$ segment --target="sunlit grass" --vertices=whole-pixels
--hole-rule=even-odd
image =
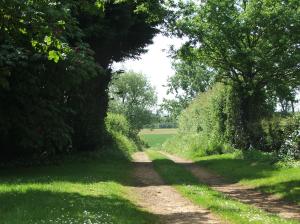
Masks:
[[[152,129],[154,130],[147,129],[143,129],[139,134],[142,140],[150,147],[161,147],[163,143],[175,136],[177,132],[177,129]]]
[[[66,165],[35,168],[8,169],[0,171],[0,224],[38,224],[42,223],[95,224],[127,224],[156,223],[156,217],[138,208],[132,201],[128,190],[126,186],[131,184],[130,173],[132,168],[129,162],[124,160],[110,161],[95,161],[81,163],[77,162],[72,162]]]
[[[143,134],[145,135],[141,135],[142,140],[147,143],[148,146],[151,147],[159,147],[166,141],[175,136],[172,134]]]
[[[161,129],[142,129],[140,133],[140,134],[144,135],[142,134],[173,134],[173,135],[177,134],[177,129],[175,128],[163,128]]]
[[[275,194],[280,197],[287,200],[300,204],[300,168],[295,168],[279,167],[272,163],[272,161],[267,158],[256,159],[246,158],[242,158],[239,153],[231,153],[233,154],[214,155],[212,156],[193,158],[199,165],[207,168],[225,177],[229,180],[254,187],[265,192]]]

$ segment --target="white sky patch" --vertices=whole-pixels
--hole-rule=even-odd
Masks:
[[[115,63],[113,65],[113,69],[117,70],[121,69],[126,71],[131,70],[145,74],[149,79],[155,88],[158,95],[158,103],[160,104],[164,98],[171,99],[175,97],[167,94],[167,83],[168,77],[172,76],[175,72],[172,67],[171,63],[171,59],[168,52],[172,44],[175,48],[179,48],[185,41],[177,38],[172,38],[161,35],[163,34],[158,34],[153,40],[153,44],[145,49],[149,50],[138,59],[130,59],[123,62]],[[300,91],[298,97],[299,103],[295,105],[296,111],[300,111]]]
[[[154,87],[155,87],[158,94],[158,103],[160,104],[164,98],[170,99],[175,97],[167,94],[167,83],[168,77],[172,76],[176,72],[172,69],[171,60],[168,53],[170,46],[174,45],[175,48],[179,48],[183,43],[181,39],[167,37],[160,34],[153,38],[153,44],[147,47],[148,52],[142,55],[141,55],[140,59],[130,59],[123,62],[113,64],[113,67],[115,70],[122,69],[126,71],[131,70],[145,74],[149,79]]]

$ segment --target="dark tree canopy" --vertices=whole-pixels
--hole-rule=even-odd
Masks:
[[[159,30],[155,27],[162,22],[165,12],[159,0],[151,1],[136,1],[132,0],[118,1],[86,0],[69,0],[65,1],[47,0],[35,1],[5,0],[0,2],[0,139],[1,159],[6,157],[35,156],[39,158],[60,153],[78,150],[93,150],[102,146],[106,135],[104,128],[104,123],[108,102],[107,88],[111,78],[110,64],[114,61],[120,61],[126,58],[135,57],[144,52],[145,46],[151,43],[153,37]]]

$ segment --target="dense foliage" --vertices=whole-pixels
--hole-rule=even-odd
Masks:
[[[110,148],[115,149],[112,153],[111,151],[110,154],[114,153],[121,154],[119,153],[124,154],[129,158],[131,153],[135,152],[136,151],[140,148],[140,142],[138,137],[127,120],[125,116],[120,114],[108,113],[106,118],[105,121],[105,125],[107,130],[111,135],[113,141],[111,142],[116,145],[115,146],[115,147],[110,146]]]
[[[164,144],[164,149],[172,151],[182,153],[189,156],[202,156],[214,154],[220,154],[232,151],[236,149],[247,149],[238,147],[247,142],[247,136],[244,135],[240,112],[236,106],[240,100],[234,91],[232,87],[218,83],[209,90],[198,95],[184,111],[179,115],[179,121],[178,136]],[[256,123],[251,123],[250,130],[256,134],[252,136],[259,146],[257,149],[267,151],[272,151],[277,159],[290,160],[300,158],[300,133],[299,135],[300,126],[299,113],[292,116],[283,116],[278,113],[272,117],[266,118]],[[251,145],[249,150],[253,150],[256,148]]]
[[[129,0],[119,1],[85,0],[76,1],[72,0],[63,1],[49,0],[35,1],[5,0],[0,2],[0,139],[1,159],[30,156],[45,157],[59,153],[77,150],[93,150],[101,146],[106,135],[104,129],[104,118],[107,110],[108,98],[107,89],[111,78],[110,63],[130,57],[135,57],[144,52],[144,47],[151,42],[152,38],[158,31],[156,27],[162,20],[164,12],[159,0],[150,2]]]
[[[174,8],[174,13],[169,19],[169,29],[171,33],[181,37],[185,37],[187,41],[176,54],[177,60],[176,74],[170,83],[171,90],[180,89],[191,98],[200,93],[199,97],[181,114],[181,121],[186,116],[185,120],[180,126],[192,125],[196,132],[209,133],[209,143],[219,144],[219,142],[224,142],[237,148],[248,149],[254,148],[267,151],[279,151],[288,135],[296,136],[299,131],[296,126],[284,121],[283,117],[295,112],[296,95],[300,85],[299,66],[299,32],[300,26],[299,1],[245,0],[247,1],[227,0],[222,1],[212,0],[199,3],[198,1],[180,1]],[[209,90],[212,85],[217,82],[224,83],[224,87],[220,89],[218,85]],[[280,108],[281,114],[278,119],[278,108]],[[297,150],[298,140],[294,140]],[[289,137],[295,139],[299,137]]]
[[[215,72],[204,65],[201,60],[197,58],[197,52],[189,48],[188,55],[183,52],[185,52],[184,47],[179,52],[175,53],[173,63],[173,67],[176,73],[168,79],[168,92],[173,94],[177,97],[174,99],[164,99],[162,105],[162,109],[167,112],[169,116],[175,120],[177,119],[179,115],[199,93],[207,91],[210,87],[215,81]]]
[[[110,86],[110,94],[111,100],[109,104],[109,109],[111,112],[120,114],[124,115],[130,124],[133,129],[138,133],[143,127],[143,126],[152,122],[154,116],[152,110],[157,102],[157,96],[154,87],[152,87],[150,82],[145,75],[131,71],[124,73],[114,76]]]
[[[225,110],[231,110],[229,103],[230,89],[219,83],[209,90],[201,94],[180,114],[179,119],[178,137],[173,139],[165,144],[164,148],[176,151],[182,151],[188,153],[196,154],[200,156],[208,155],[216,153],[222,153],[232,150],[231,144],[227,144],[226,137],[229,136],[228,130],[238,130],[237,124],[233,123],[229,116],[225,115]],[[236,132],[236,139],[239,140],[241,136]]]

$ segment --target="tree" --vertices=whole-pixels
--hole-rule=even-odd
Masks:
[[[195,98],[199,93],[207,91],[214,81],[215,74],[213,70],[208,68],[201,60],[197,59],[197,50],[193,53],[190,48],[187,55],[184,52],[184,47],[182,47],[180,52],[176,53],[173,63],[173,67],[175,71],[175,75],[170,77],[168,84],[169,89],[168,91],[172,93],[182,97],[189,101]]]
[[[104,126],[104,120],[108,106],[108,86],[112,77],[112,73],[110,67],[111,63],[121,61],[125,58],[138,57],[141,53],[145,52],[145,47],[152,42],[154,35],[159,32],[157,25],[161,23],[165,13],[159,0],[151,1],[136,1],[132,0],[118,1],[95,1],[103,3],[99,9],[93,0],[87,2],[84,0],[79,2],[75,10],[79,23],[79,26],[82,30],[84,34],[83,41],[88,43],[94,53],[95,61],[105,70],[97,76],[83,83],[77,91],[80,93],[73,101],[73,106],[77,112],[76,116],[73,118],[74,128],[74,135],[73,140],[77,148],[81,150],[95,149],[102,145],[103,141],[106,137],[106,132]]]
[[[189,54],[184,54],[183,47],[182,50],[176,54],[173,63],[173,67],[175,71],[175,75],[171,76],[168,81],[168,93],[175,94],[176,98],[174,99],[164,99],[161,108],[163,111],[167,112],[172,119],[176,120],[180,114],[198,94],[207,91],[215,81],[215,75],[213,70],[205,66],[201,61],[197,59],[197,51],[194,55],[189,49]]]
[[[151,43],[154,35],[159,32],[157,25],[161,23],[165,12],[159,0],[149,2],[129,0],[119,1],[89,0],[68,0],[64,1],[50,0],[33,1],[29,0],[5,0],[0,2],[0,147],[1,159],[31,156],[35,156],[39,158],[60,153],[78,150],[94,150],[102,146],[106,135],[104,124],[108,103],[107,89],[112,75],[110,64],[114,61],[118,61],[131,57],[137,57],[145,51],[145,46]]]
[[[114,77],[110,87],[110,94],[113,100],[110,101],[110,111],[117,113],[124,114],[133,128],[137,131],[143,128],[144,125],[151,123],[153,116],[152,110],[156,104],[157,100],[155,89],[151,85],[149,81],[146,76],[140,73],[136,73],[132,71],[129,71],[118,76]]]
[[[299,52],[300,26],[299,1],[295,0],[288,1],[252,0],[239,1],[235,0],[212,0],[199,3],[191,1],[187,3],[180,2],[178,6],[179,10],[171,16],[169,29],[172,33],[181,37],[185,35],[189,39],[180,51],[184,55],[197,55],[196,60],[216,72],[216,80],[232,86],[235,92],[239,94],[240,102],[239,108],[241,115],[242,128],[248,135],[252,135],[249,129],[249,123],[258,122],[261,118],[273,112],[276,105],[271,99],[279,92],[279,86],[286,86],[290,88],[289,92],[300,84],[299,63],[300,56]],[[251,136],[249,137],[248,147],[251,143]]]

